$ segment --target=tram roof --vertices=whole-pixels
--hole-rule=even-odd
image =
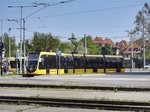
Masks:
[[[112,58],[123,58],[123,56],[119,55],[105,55],[105,57]]]

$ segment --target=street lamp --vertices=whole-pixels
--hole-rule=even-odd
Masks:
[[[130,34],[131,38],[131,59],[130,57],[131,63],[131,69],[133,69],[133,60],[134,52],[133,39],[133,34],[135,34],[135,31],[131,31],[133,30],[129,31],[126,31]]]
[[[20,8],[21,10],[20,24],[20,74],[22,74],[22,19],[23,21],[22,16],[22,9],[25,7],[37,7],[37,5],[33,5],[31,6],[8,6],[8,8]]]
[[[10,64],[11,52],[11,41],[10,34],[11,28],[8,29],[9,39],[9,62]]]

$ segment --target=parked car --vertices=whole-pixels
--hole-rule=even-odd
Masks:
[[[146,65],[145,64],[145,69],[150,69],[150,64]]]

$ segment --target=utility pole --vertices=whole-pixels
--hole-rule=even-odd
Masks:
[[[131,59],[130,57],[131,62],[131,66],[130,73],[134,67],[133,64],[134,51],[133,40],[133,34],[135,34],[135,31],[131,31],[133,30],[129,31],[126,31],[130,34],[131,40],[130,38],[131,42]]]
[[[142,38],[143,42],[143,71],[145,68],[145,33],[144,26],[145,28],[144,23],[144,17],[143,20],[143,37],[142,35],[143,39]]]
[[[84,54],[87,54],[87,45],[86,34],[84,34],[84,42],[85,40],[84,44],[85,42],[84,47]]]
[[[33,5],[31,6],[8,6],[8,8],[20,8],[21,10],[20,14],[21,12],[20,22],[20,74],[22,74],[22,28],[23,30],[22,26],[22,22],[23,18],[22,15],[22,11],[24,7],[37,7],[37,5]]]
[[[25,19],[23,19],[23,37],[24,49],[24,57],[23,55],[24,59],[24,63],[22,64],[24,64],[23,69],[24,67],[24,74],[26,74],[26,59],[25,61],[26,55],[26,47],[25,34]]]
[[[3,19],[1,19],[1,33],[0,46],[0,68],[1,72],[0,73],[2,77],[3,75],[3,60],[2,62],[3,58]]]
[[[133,32],[131,30],[131,47],[132,51],[131,56],[131,66],[133,70],[133,59],[134,53],[133,40]]]

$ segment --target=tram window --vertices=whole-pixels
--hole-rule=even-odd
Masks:
[[[11,68],[16,68],[16,62],[14,61],[10,61],[10,64]]]
[[[46,55],[42,55],[41,58],[41,62],[39,62],[39,69],[46,69],[45,63],[45,59]]]
[[[117,61],[117,67],[122,68],[124,67],[124,62],[123,58],[118,58]]]
[[[69,57],[65,57],[64,61],[65,59],[64,66],[67,70],[68,69],[72,69],[73,67],[73,57],[71,56],[67,56]]]
[[[68,61],[67,57],[64,57],[64,63],[63,64],[65,65],[63,65],[66,70],[68,65]]]
[[[67,56],[69,57],[64,57],[64,68],[67,69],[72,69],[74,67],[73,58],[72,56]]]
[[[75,68],[80,68],[80,62],[79,58],[76,58],[76,56],[74,60]]]
[[[64,57],[61,56],[60,59],[60,68],[64,68],[64,63],[63,65],[64,61]]]
[[[39,69],[53,68],[56,68],[56,56],[52,56],[48,55],[50,56],[46,55],[42,55],[41,58],[41,62],[39,64]]]
[[[106,68],[112,68],[111,61],[111,59],[110,58],[106,58]]]
[[[50,56],[50,60],[49,61],[51,70],[52,69],[56,69],[56,56]]]
[[[121,59],[119,58],[106,58],[106,67],[109,68],[118,68],[122,67],[121,64],[122,66],[121,62]]]
[[[98,66],[98,68],[104,68],[104,63],[103,58],[97,58]]]
[[[84,68],[84,66],[83,61],[84,63],[84,58],[80,57],[76,57],[75,56],[74,61],[75,68]]]
[[[95,57],[92,62],[94,63],[92,64],[93,68],[97,68],[97,59]]]
[[[121,68],[124,68],[125,66],[125,62],[123,58],[121,58],[121,63],[120,61]]]
[[[80,60],[80,67],[83,68],[84,68],[84,57],[81,57]]]
[[[85,63],[86,68],[94,68],[92,67],[93,61],[91,57],[90,57],[86,57],[86,65]]]
[[[74,66],[73,57],[69,57],[71,58],[68,58],[68,63],[67,61],[68,67],[69,68],[73,68]]]

